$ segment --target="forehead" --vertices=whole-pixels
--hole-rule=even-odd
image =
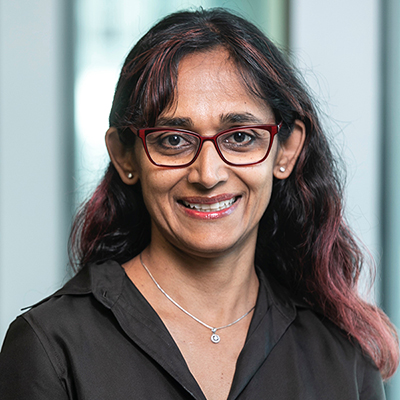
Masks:
[[[180,61],[178,68],[177,88],[178,90],[176,94],[179,96],[180,92],[185,89],[191,89],[197,92],[202,92],[206,93],[210,84],[216,89],[225,92],[234,91],[230,94],[240,93],[250,97],[250,92],[246,86],[237,66],[232,59],[228,51],[222,48],[217,48],[209,51],[193,53],[186,56]],[[204,83],[201,85],[197,84]]]
[[[180,61],[178,68],[177,83],[174,93],[174,98],[170,107],[162,113],[160,117],[169,116],[192,117],[207,120],[218,117],[222,118],[223,114],[235,113],[246,114],[244,113],[256,114],[259,119],[268,119],[272,116],[272,112],[266,103],[251,93],[236,65],[226,50],[222,48],[218,48],[211,51],[194,53],[186,56]]]

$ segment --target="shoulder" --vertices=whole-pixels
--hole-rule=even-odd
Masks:
[[[372,361],[364,352],[356,340],[323,315],[309,308],[305,308],[297,306],[297,316],[293,324],[292,328],[295,335],[302,340],[302,345],[317,355],[323,356],[327,360],[338,360],[345,365],[348,364],[354,364],[361,363],[363,366],[365,363],[373,365]]]
[[[0,397],[6,399],[24,398],[37,399],[64,399],[73,387],[71,383],[71,368],[84,368],[83,361],[88,353],[100,351],[102,342],[104,347],[109,347],[106,332],[118,332],[111,310],[122,289],[125,274],[117,263],[110,262],[105,264],[86,268],[81,271],[61,289],[42,301],[20,316],[10,325],[0,355]]]
[[[116,262],[109,262],[102,265],[92,265],[83,269],[60,289],[52,295],[32,306],[30,310],[19,316],[10,326],[2,352],[3,354],[10,343],[38,343],[47,354],[52,355],[52,360],[56,365],[59,358],[57,353],[64,343],[80,340],[83,332],[88,336],[96,329],[101,330],[101,327],[109,321],[113,304],[121,293],[125,275],[121,267]]]
[[[5,338],[0,355],[0,397],[5,400],[19,398],[23,399],[28,398],[33,400],[40,399],[62,399],[67,398],[67,388],[65,384],[65,378],[66,370],[65,366],[58,356],[58,352],[54,352],[54,346],[41,329],[37,329],[33,326],[26,317],[28,313],[18,317],[10,326]]]
[[[119,297],[123,289],[125,274],[121,266],[112,261],[98,265],[90,265],[81,270],[60,289],[52,295],[32,306],[30,310],[26,312],[19,317],[27,322],[38,334],[42,333],[51,336],[60,331],[68,330],[70,332],[82,325],[89,326],[104,317]]]
[[[294,299],[287,289],[268,276],[266,285],[273,304],[282,314],[292,312],[292,321],[276,350],[280,357],[284,355],[291,358],[289,364],[296,368],[301,368],[303,376],[312,377],[328,386],[335,382],[335,385],[345,385],[356,388],[361,399],[384,399],[384,390],[380,372],[368,354],[364,351],[356,340],[321,313],[314,309],[308,304],[300,299]]]
[[[298,309],[298,315],[293,326],[296,337],[302,342],[301,346],[312,358],[315,366],[341,378],[341,382],[350,381],[358,388],[361,399],[385,399],[382,377],[379,370],[372,359],[361,347],[357,341],[324,316],[310,309]]]
[[[56,354],[61,341],[76,341],[82,338],[82,331],[88,336],[94,329],[101,330],[102,326],[110,321],[111,315],[110,310],[122,291],[125,274],[121,267],[116,262],[108,262],[101,265],[92,265],[83,269],[57,292],[31,307],[31,309],[20,316],[11,324],[9,332],[18,332],[18,340],[23,340],[23,337],[32,339],[34,335],[48,354]]]

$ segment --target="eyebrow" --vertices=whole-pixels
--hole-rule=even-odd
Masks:
[[[192,118],[176,117],[177,118],[171,117],[172,118],[164,117],[160,117],[156,122],[156,126],[173,127],[193,128],[194,125],[192,120],[190,119]]]
[[[264,122],[258,118],[250,113],[246,112],[244,113],[229,113],[220,115],[220,122],[223,124],[247,123],[250,124],[261,124]],[[160,117],[156,122],[156,126],[175,127],[180,127],[188,129],[194,127],[194,124],[191,118],[185,117]]]
[[[231,123],[242,123],[257,124],[261,124],[264,122],[252,114],[247,112],[245,113],[230,113],[221,115],[220,118],[221,122],[226,124]]]

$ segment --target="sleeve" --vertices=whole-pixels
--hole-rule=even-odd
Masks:
[[[360,395],[360,400],[385,400],[386,398],[382,378],[380,372],[375,365],[372,364],[372,361],[368,362],[365,362],[365,367],[362,388]]]
[[[5,400],[68,400],[68,396],[50,360],[37,335],[27,321],[22,317],[18,317],[10,326],[5,339],[0,355],[0,399]]]

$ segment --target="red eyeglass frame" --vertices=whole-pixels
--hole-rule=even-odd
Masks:
[[[148,159],[156,166],[167,168],[183,168],[189,166],[195,162],[200,152],[205,141],[212,141],[217,152],[222,160],[227,164],[231,166],[244,167],[258,164],[264,161],[268,156],[272,147],[273,142],[275,135],[279,133],[283,123],[282,121],[278,124],[270,124],[250,125],[237,127],[222,131],[213,136],[204,137],[195,132],[178,128],[164,127],[143,128],[137,129],[133,126],[129,126],[132,132],[140,138],[143,144]],[[151,157],[148,150],[146,142],[146,136],[150,133],[162,130],[185,133],[198,137],[201,140],[197,151],[192,160],[188,163],[180,165],[165,165],[156,163]],[[244,164],[236,164],[228,161],[224,157],[218,146],[217,139],[221,135],[235,131],[239,129],[252,129],[250,128],[259,129],[264,129],[269,131],[271,135],[269,146],[264,157],[260,160],[256,162]]]

